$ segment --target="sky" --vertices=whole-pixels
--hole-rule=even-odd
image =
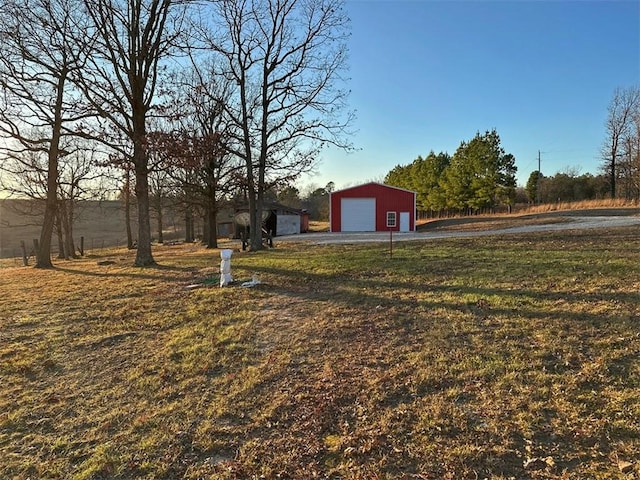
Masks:
[[[500,136],[502,147],[516,158],[518,184],[524,186],[531,173],[538,169],[538,150],[542,174],[549,176],[561,172],[599,174],[602,166],[600,151],[605,138],[604,122],[614,90],[640,84],[640,1],[536,0],[470,1],[448,0],[346,0],[347,12],[351,19],[352,34],[349,43],[350,107],[357,113],[352,140],[357,150],[350,154],[337,149],[325,150],[315,174],[301,179],[306,186],[323,186],[333,181],[337,190],[370,181],[381,181],[394,166],[410,164],[416,157],[442,151],[453,155],[461,142],[495,128]]]

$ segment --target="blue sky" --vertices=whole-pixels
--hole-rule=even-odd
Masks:
[[[537,170],[539,149],[543,174],[550,175],[570,169],[583,173],[600,173],[600,148],[605,137],[604,122],[614,89],[640,83],[640,1],[549,1],[347,0],[347,10],[352,22],[352,36],[349,44],[350,106],[357,111],[353,141],[359,151],[348,154],[334,149],[324,151],[316,174],[303,178],[303,183],[323,186],[332,180],[338,189],[373,180],[381,180],[394,165],[411,163],[418,155],[426,156],[430,150],[454,153],[461,141],[471,139],[477,133],[496,128],[506,151],[516,157],[518,183],[524,185],[532,171]]]

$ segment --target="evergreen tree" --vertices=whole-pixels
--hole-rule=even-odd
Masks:
[[[439,184],[444,191],[447,207],[460,210],[469,209],[475,212],[482,210],[491,209],[500,204],[512,205],[515,200],[516,174],[515,157],[510,154],[506,154],[500,143],[500,138],[495,129],[482,135],[478,132],[474,138],[468,142],[463,141],[455,153]]]
[[[440,210],[443,206],[437,197],[432,195],[433,190],[438,188],[440,178],[450,162],[451,158],[448,154],[442,152],[436,155],[432,150],[425,159],[418,157],[413,163],[413,170],[412,168],[414,190],[417,192],[417,205],[419,210],[424,211],[429,211]]]
[[[404,166],[397,165],[385,176],[384,183],[388,185],[406,189],[410,190],[412,189],[411,176],[412,178],[411,172],[412,164]]]
[[[409,165],[396,165],[385,177],[386,184],[415,191],[417,195],[417,208],[421,211],[441,211],[445,209],[477,211],[491,209],[501,204],[511,206],[515,203],[516,193],[516,168],[514,155],[505,153],[500,144],[500,138],[495,129],[482,134],[478,133],[473,139],[467,142],[463,141],[452,157],[447,153],[442,152],[436,155],[432,150],[426,158],[418,157]]]
[[[540,171],[536,170],[530,173],[529,178],[525,187],[526,192],[530,202],[539,202],[540,200],[538,195],[539,191],[539,183],[543,176]]]

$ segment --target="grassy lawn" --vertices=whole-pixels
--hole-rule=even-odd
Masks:
[[[385,245],[285,246],[259,253],[234,252],[231,271],[240,282],[257,274],[262,283],[254,288],[217,288],[219,254],[192,246],[158,247],[154,252],[159,268],[133,269],[133,254],[124,250],[58,264],[53,272],[16,267],[0,269],[0,479],[196,479],[200,478],[497,479],[619,479],[640,478],[640,230],[636,228],[398,243],[390,259]],[[202,288],[185,288],[203,282]]]

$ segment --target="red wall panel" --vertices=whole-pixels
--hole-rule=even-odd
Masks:
[[[391,230],[398,231],[400,226],[400,212],[409,212],[409,227],[411,231],[415,231],[415,193],[413,192],[377,183],[366,184],[330,193],[330,228],[332,232],[338,232],[342,231],[341,219],[341,198],[376,198],[376,231],[386,231]],[[396,227],[392,228],[387,228],[386,223],[386,216],[389,211],[396,211]]]

